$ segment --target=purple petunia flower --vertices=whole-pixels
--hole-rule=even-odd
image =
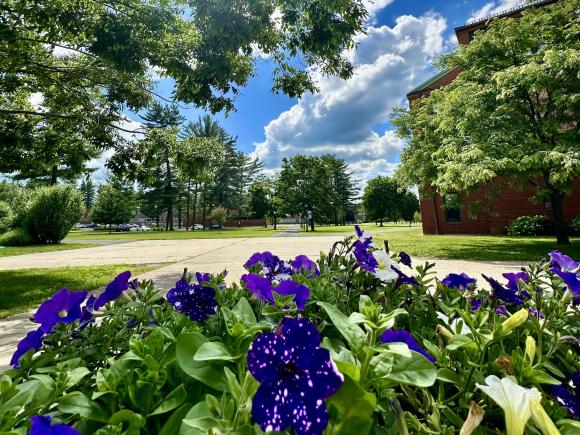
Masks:
[[[529,283],[530,279],[526,272],[522,271],[517,273],[503,273],[502,276],[507,279],[507,288],[514,292],[518,292],[519,288],[518,282],[521,280],[526,283]]]
[[[115,300],[119,298],[122,293],[129,288],[129,280],[131,276],[131,272],[126,271],[119,274],[112,282],[107,285],[105,289],[97,298],[94,304],[94,308],[96,311],[108,303]]]
[[[483,278],[489,283],[492,289],[492,296],[495,298],[505,302],[510,303],[517,305],[523,305],[524,302],[522,297],[515,291],[505,287],[496,280],[483,274],[482,273]]]
[[[363,243],[357,240],[353,245],[353,254],[357,262],[362,269],[372,273],[375,272],[379,265],[377,260]]]
[[[34,316],[34,321],[41,324],[40,329],[45,333],[50,333],[57,323],[71,323],[81,318],[81,304],[88,295],[88,291],[73,291],[63,288],[56,293],[49,299],[43,302]]]
[[[79,432],[75,429],[65,424],[52,424],[52,417],[48,416],[30,416],[31,422],[31,427],[29,435],[79,435]]]
[[[435,362],[435,358],[424,350],[417,342],[414,338],[409,331],[401,329],[402,330],[388,329],[381,335],[380,340],[382,343],[386,343],[399,342],[407,344],[410,350],[414,351],[422,355],[431,362]]]
[[[568,377],[568,378],[562,385],[552,385],[548,386],[549,390],[559,404],[565,408],[572,417],[580,418],[580,372],[577,372]]]
[[[136,278],[128,282],[128,287],[133,290],[137,290],[139,286],[139,282],[138,278]]]
[[[505,317],[509,316],[509,311],[505,305],[501,305],[496,308],[495,313]]]
[[[285,279],[289,279],[292,272],[291,267],[277,256],[272,254],[273,253],[267,251],[262,253],[255,253],[248,259],[244,265],[244,268],[249,271],[255,266],[260,266],[261,270],[260,272],[266,276],[269,280],[275,279],[280,280]]]
[[[563,271],[553,267],[550,271],[555,274],[559,276],[566,285],[572,294],[574,299],[574,304],[577,305],[580,301],[580,275],[575,273]]]
[[[247,354],[247,365],[250,372],[261,384],[253,399],[252,406],[252,418],[265,431],[281,431],[290,426],[298,435],[313,435],[322,434],[328,423],[328,416],[326,408],[325,399],[337,392],[343,382],[343,377],[334,364],[327,349],[320,348],[321,337],[314,324],[307,318],[296,319],[287,317],[283,319],[276,333],[264,333],[258,336],[251,345]]]
[[[310,295],[310,289],[306,286],[291,280],[283,281],[276,287],[267,279],[255,274],[245,274],[241,279],[246,285],[246,287],[260,299],[274,305],[274,298],[273,291],[281,295],[295,295],[294,300],[298,309],[303,310]]]
[[[412,262],[411,258],[406,252],[402,251],[399,254],[399,258],[401,263],[409,267],[412,267]]]
[[[291,261],[290,265],[295,273],[301,273],[306,270],[308,276],[319,276],[320,274],[317,264],[313,261],[309,259],[306,255],[298,255],[295,259]]]
[[[470,300],[471,310],[474,312],[479,310],[480,309],[483,302],[483,298],[474,298]]]
[[[457,274],[451,273],[441,280],[442,284],[450,288],[455,288],[462,291],[466,289],[471,285],[476,284],[476,279],[469,277],[466,273]]]
[[[549,253],[551,261],[551,266],[564,272],[580,272],[580,263],[575,261],[570,257],[556,250],[554,250]]]
[[[373,247],[372,237],[371,234],[366,231],[362,230],[359,225],[355,225],[355,231],[359,242],[363,245],[365,249],[368,249]]]
[[[529,311],[532,315],[538,319],[542,319],[546,317],[545,316],[543,312],[538,312],[534,307],[530,307],[529,310]]]
[[[10,365],[14,367],[18,367],[20,358],[22,356],[27,352],[31,350],[37,351],[42,347],[44,336],[44,332],[40,328],[36,330],[28,332],[26,336],[18,343],[17,348],[10,361]]]
[[[84,328],[88,324],[94,321],[94,314],[96,311],[94,306],[96,299],[94,295],[90,295],[84,307],[82,308],[80,321],[79,324],[79,328]]]
[[[216,294],[214,288],[202,285],[191,284],[182,279],[176,282],[176,287],[167,292],[167,299],[173,306],[176,311],[184,315],[197,322],[202,322],[206,320],[208,316],[216,313],[218,304],[215,298]]]
[[[398,276],[397,280],[395,284],[395,288],[399,287],[403,284],[412,285],[416,285],[419,283],[418,282],[414,277],[410,277],[401,271],[396,267],[392,265],[391,269],[396,272]]]
[[[211,274],[207,273],[203,273],[197,272],[195,274],[196,279],[195,279],[197,284],[208,283],[211,281]]]

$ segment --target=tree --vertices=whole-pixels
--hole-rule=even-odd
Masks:
[[[24,161],[17,156],[28,150],[33,128],[39,121],[58,120],[68,123],[67,132],[76,130],[100,150],[116,147],[122,140],[120,130],[135,131],[124,126],[126,109],[135,113],[148,105],[155,94],[151,70],[174,80],[173,97],[177,100],[216,112],[233,110],[235,97],[255,73],[256,51],[267,53],[274,64],[273,91],[296,97],[316,90],[315,78],[318,73],[348,78],[353,74],[353,67],[345,53],[356,46],[355,36],[361,32],[368,17],[362,0],[340,0],[325,2],[269,0],[265,1],[250,0],[210,2],[203,0],[181,1],[111,0],[105,1],[83,0],[6,0],[0,3],[0,103],[0,123],[13,127],[7,131],[0,130],[7,140],[0,141],[0,155],[10,154],[10,159],[3,160],[3,172],[19,171]],[[29,104],[30,96],[47,93],[57,103],[44,110]]]
[[[232,164],[233,168],[232,175],[232,186],[234,194],[233,201],[233,205],[237,210],[238,226],[241,227],[242,221],[242,209],[248,205],[248,190],[254,181],[260,177],[264,165],[256,158],[253,158],[249,155],[243,152],[235,152]]]
[[[399,190],[400,186],[398,182],[393,178],[383,176],[379,176],[368,181],[364,191],[362,201],[367,220],[378,221],[382,227],[384,221],[397,221],[401,216],[401,202],[402,195]]]
[[[344,225],[347,213],[352,209],[354,200],[357,197],[358,191],[353,178],[353,173],[349,168],[347,163],[342,159],[330,154],[321,156],[321,160],[330,172],[330,178],[332,197],[332,209],[330,213],[336,226],[340,224]]]
[[[578,1],[562,0],[552,5],[525,10],[519,19],[504,18],[492,21],[487,30],[477,32],[471,44],[462,46],[441,60],[442,68],[460,68],[461,72],[451,84],[414,103],[410,110],[397,110],[393,120],[399,135],[408,141],[402,153],[398,178],[409,184],[419,184],[442,194],[473,189],[498,177],[533,186],[536,200],[543,200],[550,204],[558,243],[570,243],[562,211],[562,204],[573,180],[580,176],[580,141],[578,120],[580,115],[577,97],[580,88],[577,73],[580,68],[580,29],[577,24]]]
[[[410,191],[402,191],[400,199],[400,218],[411,225],[411,223],[415,222],[415,214],[419,212],[419,201],[414,193]]]
[[[252,213],[252,217],[256,219],[261,219],[268,215],[272,206],[271,199],[273,194],[272,189],[272,184],[270,180],[260,180],[262,181],[257,181],[252,184],[249,189],[249,206]]]
[[[110,233],[113,225],[117,225],[125,223],[129,221],[133,215],[134,211],[134,202],[132,196],[125,191],[117,188],[110,183],[100,186],[98,195],[92,211],[92,219],[94,223],[101,224],[109,226]]]
[[[209,218],[213,225],[216,225],[223,226],[226,220],[227,215],[227,211],[222,207],[215,207],[211,212],[209,216]]]
[[[95,201],[95,186],[89,173],[87,174],[81,183],[80,187],[80,191],[82,195],[83,199],[83,203],[86,211],[89,211],[92,207]]]

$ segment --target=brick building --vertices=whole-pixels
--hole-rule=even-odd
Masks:
[[[516,187],[504,179],[498,178],[492,182],[481,186],[471,193],[461,193],[448,195],[445,199],[438,195],[432,195],[425,189],[420,189],[420,202],[423,230],[423,234],[505,234],[507,223],[518,217],[528,215],[550,215],[549,204],[536,203],[531,200],[534,190],[530,187]],[[475,32],[486,28],[490,18],[509,17],[517,18],[526,7],[540,7],[557,2],[557,0],[537,0],[525,6],[513,8],[483,19],[470,22],[454,30],[459,44],[470,44]],[[434,90],[451,83],[461,71],[457,69],[440,72],[408,93],[407,97],[410,105],[417,99],[428,95]],[[569,220],[580,215],[580,179],[573,184],[572,194],[564,200],[564,219]]]

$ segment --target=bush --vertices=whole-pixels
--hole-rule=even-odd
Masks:
[[[544,216],[537,215],[535,216],[522,216],[510,222],[507,227],[507,234],[511,236],[530,236],[553,235],[554,233],[553,223],[549,219]]]
[[[570,235],[575,236],[580,236],[580,216],[576,217],[570,221],[569,226]]]
[[[26,230],[21,228],[17,228],[7,232],[0,236],[0,246],[24,246],[32,244],[33,240]]]
[[[11,228],[14,217],[12,210],[8,203],[4,202],[5,201],[0,201],[0,234],[4,233]]]
[[[31,204],[27,212],[26,223],[26,227],[34,242],[43,244],[48,243],[56,244],[60,242],[80,219],[84,211],[82,196],[74,186],[70,185],[56,185],[54,186],[41,188],[36,191]]]

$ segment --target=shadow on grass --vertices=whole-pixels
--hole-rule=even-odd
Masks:
[[[126,270],[130,270],[136,275],[162,266],[163,265],[147,266],[123,265],[106,265],[107,266],[72,267],[52,269],[25,269],[0,271],[0,318],[23,312],[40,304],[61,288],[67,288],[71,290],[94,290],[105,286],[119,273]]]

